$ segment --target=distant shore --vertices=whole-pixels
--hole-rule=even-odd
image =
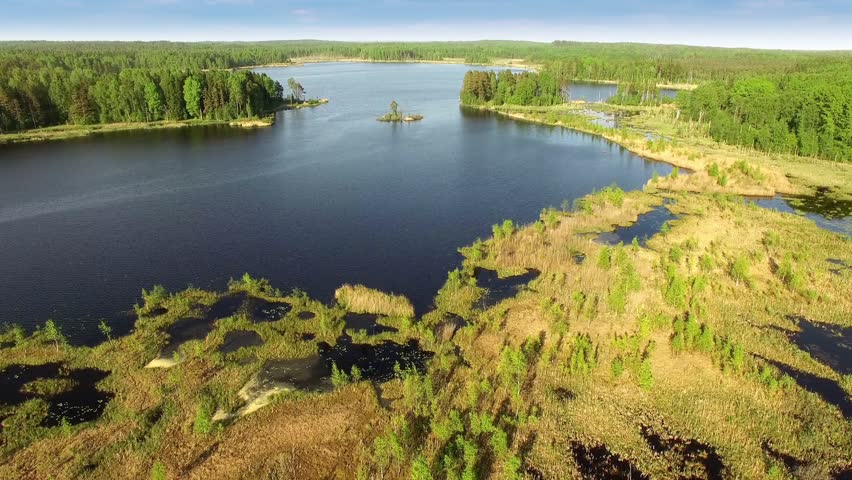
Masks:
[[[380,60],[346,57],[294,57],[291,62],[265,64],[239,67],[235,69],[249,69],[283,67],[299,67],[307,64],[324,63],[372,63],[405,64],[409,63],[467,65],[485,67],[496,67],[526,69],[536,71],[541,70],[542,64],[527,63],[524,59],[496,59],[487,63],[466,62],[464,58],[456,58],[450,57],[439,60],[421,60],[417,59],[407,60]],[[656,85],[659,89],[682,90],[694,90],[698,85],[682,83],[678,84],[661,83]],[[574,81],[580,83],[607,84],[617,85],[619,82],[615,80],[575,79]]]
[[[477,66],[488,66],[537,70],[542,66],[539,64],[533,64],[527,63],[522,59],[497,59],[488,63],[478,63],[466,62],[464,58],[457,58],[449,57],[442,60],[421,60],[417,59],[405,60],[379,60],[348,57],[335,57],[314,56],[310,57],[294,57],[291,62],[279,63],[273,63],[238,67],[235,69],[248,69],[282,67],[294,67],[303,66],[307,64],[320,63],[390,63],[394,64],[401,63],[448,64],[453,64]]]

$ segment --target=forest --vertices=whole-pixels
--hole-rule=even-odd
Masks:
[[[679,99],[678,104],[691,119],[708,125],[709,133],[714,139],[730,144],[756,148],[763,151],[789,153],[841,161],[852,161],[852,65],[831,65],[815,71],[743,78],[735,81],[707,83]]]
[[[229,71],[224,69],[237,64],[249,63],[253,60],[269,62],[287,59],[273,56],[273,52],[259,51],[246,46],[229,48],[212,44],[128,43],[113,42],[93,43],[5,42],[0,45],[0,71],[5,72],[0,79],[0,133],[67,124],[84,125],[98,123],[172,121],[198,118],[224,120],[262,115],[283,101],[283,87],[267,76],[249,71]]]
[[[148,69],[128,68],[117,71],[103,71],[87,68],[43,68],[35,71],[14,69],[0,80],[0,133],[65,124],[85,125],[98,123],[149,122],[161,120],[210,119],[223,120],[259,116],[283,102],[283,86],[266,75],[245,70],[233,71],[193,71],[175,68]]]

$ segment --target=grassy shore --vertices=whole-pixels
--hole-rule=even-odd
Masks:
[[[142,122],[84,125],[65,125],[29,130],[17,133],[0,134],[0,144],[49,141],[84,137],[95,134],[119,132],[124,131],[171,129],[210,125],[228,125],[236,127],[249,128],[266,127],[274,124],[274,114],[260,118],[251,118],[231,120],[198,120]]]

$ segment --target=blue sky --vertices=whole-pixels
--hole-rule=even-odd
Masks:
[[[712,1],[682,0],[564,0],[387,0],[381,1],[347,0],[280,1],[266,0],[0,0],[0,39],[153,40],[258,40],[311,38],[360,41],[513,39],[549,42],[556,39],[587,41],[624,41],[766,48],[852,49],[852,0],[724,0]]]

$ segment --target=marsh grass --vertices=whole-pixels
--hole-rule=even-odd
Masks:
[[[335,299],[349,310],[355,313],[367,313],[398,317],[414,318],[414,309],[410,301],[405,296],[385,293],[362,285],[352,285],[346,284],[335,290]]]

